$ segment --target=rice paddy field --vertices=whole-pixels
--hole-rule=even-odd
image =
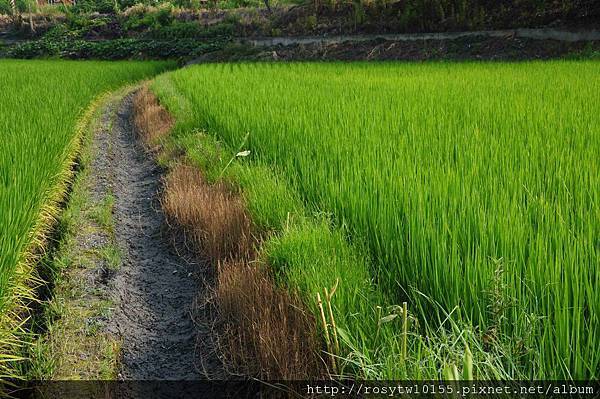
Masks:
[[[59,211],[58,206],[65,193],[81,135],[78,123],[86,114],[86,110],[99,95],[123,85],[150,77],[166,69],[170,64],[165,63],[37,61],[0,60],[0,130],[2,137],[0,144],[0,379],[15,376],[15,365],[22,355],[19,351],[24,339],[24,307],[33,296],[33,290],[39,280],[31,263],[40,252],[47,232]]]
[[[252,151],[235,173],[247,188],[253,219],[268,229],[283,231],[265,244],[266,257],[286,285],[299,288],[309,304],[319,290],[339,282],[334,304],[346,372],[368,378],[439,378],[453,364],[474,363],[474,378],[594,379],[600,376],[600,64],[592,60],[513,63],[434,63],[430,64],[364,63],[225,64],[196,66],[161,76],[152,87],[179,122],[179,139],[192,153],[200,136],[188,132],[203,129],[233,151],[241,146]],[[56,171],[41,167],[16,176],[3,175],[3,193],[11,179],[34,181],[9,197],[3,194],[0,209],[13,208],[6,201],[26,202],[27,214],[1,214],[23,233],[29,231],[45,189]],[[24,160],[3,158],[2,162],[29,165],[31,159],[43,159],[46,166],[54,162],[69,135],[59,134],[42,155],[33,149]],[[282,193],[249,176],[247,168],[272,170],[298,198]],[[280,221],[303,208],[314,223],[291,226]],[[3,237],[2,252],[18,254],[27,242],[7,242]],[[1,265],[3,271],[17,263],[14,257]],[[17,124],[35,126],[25,115]],[[18,137],[2,145],[20,146]],[[35,140],[49,141],[46,135]]]

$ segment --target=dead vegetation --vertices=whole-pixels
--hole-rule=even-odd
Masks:
[[[137,132],[141,137],[145,143],[151,147],[155,146],[158,139],[165,136],[171,129],[174,123],[172,118],[165,108],[159,105],[157,98],[145,85],[137,94],[134,99],[134,123]]]
[[[201,250],[204,255],[213,260],[240,258],[248,259],[253,251],[253,243],[250,218],[240,197],[228,189],[225,184],[219,183],[211,185],[207,183],[202,174],[197,168],[183,164],[178,164],[170,171],[165,179],[162,206],[171,225],[181,229],[187,241],[192,243],[194,248]]]
[[[253,232],[253,227],[245,204],[238,191],[222,182],[209,184],[199,169],[186,163],[184,159],[179,159],[170,170],[164,180],[164,188],[161,203],[168,221],[174,233],[184,237],[187,245],[216,267],[215,280],[208,299],[210,311],[215,317],[218,336],[215,340],[225,367],[232,373],[268,380],[292,380],[316,378],[325,376],[326,367],[319,356],[320,346],[315,319],[297,295],[276,284],[266,265],[256,260],[258,240]],[[152,148],[156,148],[158,140],[168,134],[173,121],[167,111],[158,104],[158,99],[145,87],[136,96],[134,103],[134,124],[143,141]]]
[[[219,267],[215,291],[215,299],[223,322],[220,340],[228,363],[234,365],[235,372],[268,380],[297,380],[321,376],[324,367],[316,355],[319,344],[315,320],[298,297],[281,287],[276,286],[266,267],[258,264],[236,261],[222,263]]]

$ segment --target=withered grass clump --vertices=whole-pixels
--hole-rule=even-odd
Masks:
[[[133,100],[134,114],[134,124],[138,133],[146,144],[152,146],[156,144],[156,140],[166,135],[171,129],[174,123],[173,119],[166,109],[160,105],[155,95],[145,86],[138,91]]]
[[[225,356],[228,362],[234,366],[236,372],[268,380],[296,380],[323,377],[325,367],[318,357],[319,342],[314,318],[304,305],[297,295],[275,285],[267,270],[259,265],[238,261],[220,263],[217,279],[215,297],[222,320],[225,324],[224,331],[221,341],[227,349]]]
[[[162,205],[170,223],[174,224],[182,228],[186,238],[191,241],[195,248],[199,249],[212,261],[235,258],[248,258],[253,249],[250,218],[240,197],[222,183],[209,185],[200,171],[195,167],[183,164],[178,164],[166,175]]]
[[[187,240],[191,241],[194,247],[215,264],[220,265],[217,271],[214,298],[219,321],[220,347],[227,366],[239,373],[265,379],[304,379],[321,376],[323,367],[317,356],[319,345],[314,318],[298,297],[277,286],[267,271],[256,262],[250,261],[255,255],[250,220],[243,201],[238,194],[222,183],[208,184],[198,168],[184,164],[178,164],[166,175],[162,205],[170,224],[180,227]]]
[[[179,163],[166,175],[162,205],[170,223],[181,229],[184,235],[200,253],[219,266],[217,272],[213,302],[216,307],[219,327],[219,346],[227,367],[238,373],[265,379],[303,379],[322,376],[324,368],[318,357],[319,345],[314,318],[298,297],[277,286],[267,271],[256,262],[251,262],[255,255],[250,219],[241,196],[222,183],[208,184],[200,171],[195,167]]]

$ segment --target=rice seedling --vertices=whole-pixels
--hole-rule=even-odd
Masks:
[[[229,158],[217,159],[217,167],[206,161],[194,140],[207,139],[181,132],[204,128],[234,154],[241,141],[250,155],[242,162],[269,168],[297,193],[309,212],[330,214],[326,221],[287,228],[281,208],[255,198],[262,206],[248,205],[254,219],[284,233],[265,243],[265,255],[282,282],[300,290],[311,301],[316,320],[322,319],[315,295],[341,281],[331,301],[341,345],[346,349],[345,361],[368,377],[403,377],[403,359],[409,360],[411,377],[544,378],[599,378],[600,363],[600,275],[599,271],[600,201],[600,76],[594,60],[515,63],[438,63],[434,64],[358,63],[226,64],[197,66],[162,76],[151,87],[177,119],[180,133],[175,138],[216,178]],[[248,167],[232,164],[224,175],[245,176],[244,188],[259,184]],[[396,331],[377,335],[385,310],[398,313]],[[412,337],[406,326],[413,316],[422,334]],[[328,317],[327,305],[323,303],[323,316]],[[295,200],[285,203],[298,210]]]
[[[23,330],[27,317],[27,304],[34,299],[34,287],[40,283],[33,267],[34,260],[43,249],[46,237],[59,211],[60,202],[64,197],[81,137],[83,124],[77,122],[90,116],[89,112],[84,112],[96,97],[123,84],[146,78],[166,69],[170,65],[163,63],[122,63],[0,60],[0,130],[2,137],[0,144],[0,379],[19,377],[17,364],[24,359],[20,350],[27,340]]]

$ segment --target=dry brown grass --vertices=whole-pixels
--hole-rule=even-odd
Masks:
[[[198,168],[180,163],[170,171],[166,178],[162,206],[170,223],[180,227],[186,237],[200,253],[219,266],[216,275],[214,295],[212,301],[216,308],[218,319],[219,347],[227,367],[239,374],[270,380],[305,379],[322,376],[324,368],[318,357],[319,343],[315,321],[300,299],[283,288],[277,287],[266,269],[251,260],[255,255],[250,220],[243,202],[237,193],[221,183],[209,185]]]
[[[160,105],[155,95],[144,85],[136,94],[133,99],[134,115],[134,124],[138,133],[146,144],[152,147],[157,144],[157,140],[169,133],[174,123],[173,119],[166,109]]]
[[[225,351],[227,363],[231,364],[236,372],[266,380],[299,380],[322,377],[325,369],[318,356],[319,342],[314,318],[297,296],[275,285],[272,278],[263,266],[238,261],[221,263],[218,271],[215,298],[222,325],[221,343],[227,350]]]
[[[201,172],[195,167],[179,162],[172,167],[164,180],[164,189],[161,204],[171,228],[182,233],[190,247],[214,264],[218,265],[212,302],[216,309],[218,321],[218,346],[227,367],[236,373],[268,380],[293,380],[323,377],[327,374],[324,363],[318,356],[320,343],[314,318],[299,298],[282,287],[278,287],[264,265],[252,261],[256,256],[257,239],[252,235],[252,224],[244,202],[237,191],[223,183],[209,184]],[[159,105],[157,98],[145,86],[134,97],[134,125],[148,147],[160,150],[160,139],[170,132],[173,121],[167,111]],[[162,149],[162,156],[171,156]]]
[[[178,164],[168,174],[165,180],[162,206],[169,221],[173,225],[181,227],[186,238],[192,242],[193,246],[214,262],[225,259],[240,258],[248,259],[251,255],[253,250],[253,240],[251,232],[251,223],[242,199],[223,184],[208,185],[202,174],[197,168],[183,164]]]

